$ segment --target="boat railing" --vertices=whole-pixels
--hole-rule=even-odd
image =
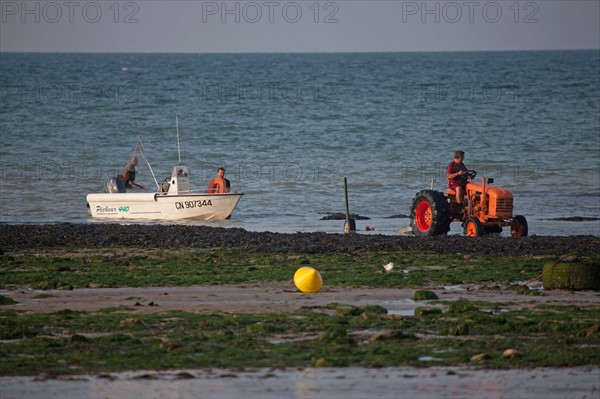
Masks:
[[[196,190],[190,190],[189,193],[192,194],[202,194],[215,195],[215,193],[208,192],[206,189],[198,189]],[[236,190],[232,190],[226,193],[224,194],[240,194],[241,192]]]
[[[162,196],[185,195],[217,195],[238,194],[242,194],[242,192],[241,191],[233,190],[229,191],[231,192],[218,194],[207,192],[207,190],[205,189],[197,189],[195,190],[191,190],[179,191],[178,193],[160,192],[160,191],[155,194]]]

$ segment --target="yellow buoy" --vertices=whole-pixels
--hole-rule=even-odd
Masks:
[[[299,290],[304,293],[314,293],[319,291],[322,285],[322,278],[318,271],[311,267],[301,267],[295,272],[294,277],[294,283]]]

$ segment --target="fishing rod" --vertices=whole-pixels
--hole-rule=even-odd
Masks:
[[[145,161],[149,168],[156,184],[159,189],[161,187],[160,186],[157,180],[154,172],[149,161],[148,160],[145,154],[145,152],[141,138],[138,136],[137,138],[137,142],[136,147],[139,148],[141,156]]]
[[[180,143],[179,136],[178,119],[178,115],[176,112],[176,124],[177,138],[178,156],[179,162],[179,166],[181,166],[181,158]]]

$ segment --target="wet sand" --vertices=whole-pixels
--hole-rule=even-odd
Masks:
[[[598,398],[600,394],[600,368],[584,367],[564,369],[541,368],[530,370],[488,370],[465,367],[433,367],[429,368],[394,368],[374,369],[352,368],[261,369],[249,371],[215,369],[207,370],[178,370],[166,372],[143,371],[105,374],[98,376],[83,375],[52,379],[33,377],[0,378],[3,399],[92,398],[242,398],[246,399],[293,398],[345,399],[362,398],[431,399],[447,398],[452,399],[478,398],[501,399],[529,399]]]
[[[117,307],[132,308],[135,313],[160,312],[170,310],[181,310],[190,312],[211,311],[236,312],[286,312],[306,308],[319,308],[331,303],[341,303],[355,306],[380,305],[393,314],[412,315],[416,306],[423,306],[426,302],[412,301],[415,289],[323,287],[320,292],[312,294],[302,294],[290,283],[273,283],[172,287],[114,288],[81,289],[67,290],[0,290],[0,294],[11,298],[20,303],[2,307],[45,313],[68,309],[76,311],[97,311],[104,308]],[[473,301],[510,302],[519,308],[534,306],[541,304],[573,304],[579,306],[600,306],[600,292],[588,291],[567,291],[561,290],[545,291],[543,296],[518,295],[514,290],[482,289],[477,286],[461,285],[463,286],[443,287],[434,290],[441,300],[452,301],[462,299]],[[50,297],[34,298],[41,293],[49,294]]]

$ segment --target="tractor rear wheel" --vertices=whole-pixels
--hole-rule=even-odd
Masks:
[[[413,232],[416,236],[434,236],[446,234],[450,229],[450,224],[451,220],[448,210],[448,202],[443,193],[433,190],[423,190],[418,192],[413,200],[411,210],[411,220],[410,224]]]
[[[517,215],[513,217],[511,225],[511,236],[515,238],[526,237],[528,234],[528,226],[527,221],[525,217],[521,215]]]
[[[463,224],[464,228],[464,232],[466,236],[477,237],[482,236],[484,233],[484,229],[482,224],[479,220],[479,219],[473,217],[469,217]]]

